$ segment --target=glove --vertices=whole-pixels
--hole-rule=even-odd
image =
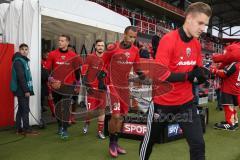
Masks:
[[[192,83],[193,83],[194,79],[196,76],[196,74],[200,72],[198,66],[195,66],[192,71],[188,72],[187,75],[187,80],[191,82]]]
[[[193,83],[195,78],[197,79],[198,84],[202,84],[203,83],[208,79],[209,75],[209,73],[207,73],[206,69],[202,67],[195,66],[193,70],[187,73],[187,80],[191,82],[192,83]]]
[[[106,77],[106,74],[102,69],[97,75],[98,80],[100,80]]]

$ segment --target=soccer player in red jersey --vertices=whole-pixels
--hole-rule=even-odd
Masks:
[[[135,64],[139,63],[139,52],[138,48],[133,45],[137,37],[137,33],[136,29],[132,26],[127,26],[124,32],[124,36],[123,41],[112,44],[108,46],[103,58],[105,62],[106,67],[108,70],[109,83],[108,87],[108,91],[110,94],[111,118],[109,122],[109,135],[110,141],[109,148],[109,152],[112,157],[116,157],[120,154],[126,154],[126,150],[120,147],[118,143],[119,134],[122,128],[123,116],[127,115],[129,108],[129,87],[128,80],[131,69],[134,68],[134,70],[140,77],[144,77],[142,73]]]
[[[106,101],[106,86],[105,82],[106,74],[106,70],[104,67],[104,62],[102,58],[104,54],[105,46],[104,40],[98,39],[95,44],[95,52],[87,56],[84,63],[84,67],[85,71],[81,71],[85,73],[83,80],[83,81],[87,88],[87,98],[86,102],[88,111],[83,129],[83,133],[86,134],[88,131],[88,127],[90,123],[91,113],[91,112],[97,110],[98,108],[98,137],[101,139],[105,139],[105,137],[103,131],[105,115]]]
[[[70,41],[70,37],[66,35],[61,35],[60,37],[59,35],[58,46],[59,48],[49,53],[46,64],[46,67],[48,70],[53,72],[54,78],[49,76],[49,80],[51,85],[53,89],[53,94],[55,105],[58,101],[58,108],[56,105],[56,116],[58,123],[58,134],[61,135],[61,138],[64,139],[68,138],[68,134],[67,130],[69,117],[70,113],[69,112],[69,107],[71,107],[71,104],[67,104],[60,100],[67,98],[69,98],[68,99],[73,97],[73,95],[65,94],[64,91],[61,95],[61,89],[64,90],[63,88],[65,84],[66,85],[81,84],[79,83],[80,77],[80,66],[82,63],[81,58],[76,55],[77,54],[67,49]],[[57,110],[60,110],[59,115],[57,115]],[[60,83],[63,83],[64,85],[60,85]],[[67,77],[63,77],[61,76],[66,76]],[[63,109],[63,114],[62,112]]]
[[[155,142],[161,139],[160,133],[163,132],[168,122],[174,121],[178,122],[183,131],[190,148],[190,160],[205,160],[205,143],[203,137],[203,133],[199,114],[196,107],[193,103],[192,85],[193,81],[198,81],[198,83],[204,83],[207,77],[202,66],[201,50],[201,46],[198,40],[199,37],[204,30],[206,25],[208,25],[211,14],[211,9],[209,5],[199,2],[190,4],[185,14],[186,15],[184,25],[178,29],[170,32],[163,36],[159,43],[158,49],[156,55],[156,62],[169,68],[170,73],[166,80],[173,85],[173,89],[168,93],[158,96],[153,96],[153,101],[154,105],[151,105],[148,112],[147,131],[140,145],[140,160],[148,160]]]

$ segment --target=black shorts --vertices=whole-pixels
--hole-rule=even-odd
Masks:
[[[238,96],[236,95],[234,95],[222,92],[221,97],[221,101],[222,105],[227,105],[238,106],[239,104],[238,100]]]
[[[71,86],[67,85],[63,85],[58,89],[53,91],[52,93],[54,98],[54,102],[56,103],[62,99],[72,99],[72,103],[71,101],[72,104],[76,104],[78,100],[78,93],[77,95],[74,91],[75,87],[74,85]]]

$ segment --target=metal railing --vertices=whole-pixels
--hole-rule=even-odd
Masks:
[[[168,3],[161,0],[145,0],[145,1],[156,4],[157,5],[168,10],[177,14],[183,17],[184,17],[184,11],[183,10],[172,5]]]
[[[156,34],[157,30],[161,32],[161,35],[163,35],[175,28],[174,28],[166,23],[167,22],[154,18],[145,16],[135,12],[130,11],[129,9],[122,7],[117,6],[117,5],[106,2],[103,0],[89,0],[95,2],[118,13],[124,16],[129,18],[132,24],[132,25],[136,27],[138,31],[147,34],[152,34],[152,35]],[[211,41],[203,39],[200,39],[200,41],[202,48],[203,48],[210,51],[215,52],[221,53],[223,49],[223,45],[215,43]],[[164,3],[167,3],[160,0],[149,0],[147,1],[151,1],[155,3],[159,2],[162,6],[163,7],[169,6]]]

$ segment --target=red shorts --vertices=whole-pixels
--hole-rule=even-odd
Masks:
[[[94,93],[90,95],[88,93],[87,98],[87,107],[89,108],[86,108],[90,111],[92,111],[98,109],[105,109],[106,107],[106,92],[98,91],[94,91]]]
[[[111,114],[119,114],[124,115],[128,114],[129,108],[129,93],[129,89],[118,89],[118,91],[116,91],[116,90],[112,85],[108,85],[107,89],[108,99],[110,107]],[[123,95],[120,98],[119,94]]]

